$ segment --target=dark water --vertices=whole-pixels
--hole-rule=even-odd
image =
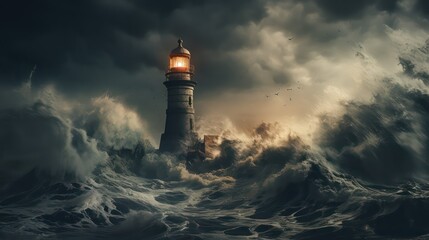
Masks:
[[[135,164],[110,163],[96,169],[93,177],[80,181],[53,182],[41,173],[31,172],[15,183],[2,193],[0,200],[0,213],[1,235],[3,239],[137,239],[275,239],[399,239],[403,238],[424,239],[429,238],[429,184],[414,181],[393,185],[376,185],[362,182],[346,174],[341,174],[314,160],[309,156],[304,160],[284,161],[264,163],[256,162],[255,170],[250,166],[231,166],[193,175],[185,177],[179,181],[146,178],[135,172]],[[115,156],[132,162],[130,155],[117,152]],[[281,155],[288,149],[272,149]],[[286,165],[277,172],[273,165]],[[292,158],[303,153],[294,152]],[[268,172],[255,174],[254,170]],[[226,173],[228,169],[235,173]],[[214,176],[203,176],[209,173]]]
[[[187,166],[179,157],[159,154],[150,145],[132,142],[133,131],[116,130],[100,131],[104,118],[91,115],[90,121],[65,120],[65,116],[45,101],[38,101],[25,108],[2,110],[0,116],[0,137],[2,144],[0,155],[0,239],[318,239],[429,239],[429,160],[429,87],[428,61],[420,61],[429,54],[429,43],[399,59],[405,72],[380,80],[380,88],[375,90],[371,103],[348,102],[343,104],[342,114],[320,116],[320,124],[311,144],[305,143],[297,136],[288,136],[272,124],[262,124],[249,139],[224,139],[220,155],[212,160]],[[110,147],[120,143],[121,148]]]

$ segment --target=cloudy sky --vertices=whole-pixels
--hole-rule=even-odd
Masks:
[[[193,64],[196,68],[195,79],[198,83],[195,95],[195,105],[203,131],[210,132],[203,125],[213,119],[228,118],[242,130],[264,121],[277,121],[298,132],[305,132],[312,128],[312,117],[323,111],[335,111],[336,103],[348,100],[368,101],[379,77],[403,71],[398,60],[399,49],[421,46],[429,37],[429,0],[308,0],[302,1],[294,0],[276,1],[272,0],[206,1],[191,0],[187,1],[89,0],[44,0],[40,1],[22,0],[7,0],[0,3],[0,86],[2,92],[17,88],[27,80],[32,68],[37,64],[37,69],[32,78],[32,88],[41,88],[47,85],[52,86],[66,98],[85,101],[106,94],[117,99],[136,112],[147,125],[149,133],[156,143],[163,131],[166,103],[165,88],[163,84],[169,51],[175,47],[178,36],[184,38],[184,46],[191,51]]]

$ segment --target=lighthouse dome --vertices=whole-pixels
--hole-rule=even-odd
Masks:
[[[191,55],[189,51],[188,49],[187,51],[187,49],[183,47],[183,41],[180,37],[178,41],[178,47],[177,47],[171,51],[170,55],[189,55],[189,56]]]

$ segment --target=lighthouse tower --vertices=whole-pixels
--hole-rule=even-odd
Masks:
[[[182,152],[187,151],[188,147],[192,146],[197,137],[195,132],[194,105],[193,93],[196,83],[193,79],[194,68],[190,63],[191,55],[189,51],[183,47],[183,39],[178,39],[178,46],[172,50],[169,56],[169,65],[165,75],[167,80],[163,82],[168,92],[168,104],[166,112],[165,131],[161,136],[160,147],[160,151],[165,152]]]

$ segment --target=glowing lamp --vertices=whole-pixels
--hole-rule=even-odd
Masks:
[[[192,72],[192,68],[190,64],[190,60],[191,56],[190,52],[185,48],[183,46],[183,40],[179,38],[178,42],[178,46],[174,49],[171,52],[169,56],[169,64],[168,68],[167,73],[173,73],[175,72],[180,73],[180,72],[184,73],[188,73]]]
[[[190,67],[190,61],[189,57],[179,56],[170,56],[170,60],[169,69],[172,70],[176,68],[180,68],[180,70],[185,70],[185,71],[189,69]]]

